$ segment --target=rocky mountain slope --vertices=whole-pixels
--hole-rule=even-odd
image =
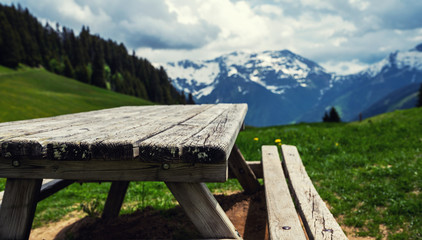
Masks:
[[[311,122],[320,121],[325,110],[332,106],[336,107],[344,121],[354,120],[362,112],[384,97],[393,92],[408,85],[422,82],[422,44],[408,51],[392,53],[384,59],[365,70],[354,75],[341,76],[329,73],[317,63],[286,50],[278,51],[266,51],[257,53],[234,52],[211,60],[197,61],[186,60],[165,64],[164,66],[175,87],[180,91],[193,94],[196,103],[208,103],[231,102],[235,103],[246,102],[249,106],[246,124],[256,126],[264,126],[284,124],[305,121]]]

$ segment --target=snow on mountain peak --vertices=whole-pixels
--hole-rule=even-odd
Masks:
[[[418,70],[422,70],[422,52],[418,51],[408,51],[406,52],[399,52],[399,53],[396,57],[397,67],[401,69],[401,68],[408,67],[411,69]]]
[[[168,63],[164,66],[170,78],[174,79],[178,78],[179,79],[185,79],[185,83],[191,85],[195,86],[199,86],[203,85],[206,86],[213,83],[215,78],[219,72],[219,67],[218,63],[210,61],[200,61],[196,63],[188,60],[183,60],[185,61],[180,61],[176,63]]]
[[[407,68],[410,70],[415,70],[422,71],[422,52],[413,50],[404,52],[398,51],[389,55],[380,61],[371,65],[368,69],[364,70],[358,74],[366,74],[371,77],[373,77],[382,72],[384,69],[392,67],[393,65],[399,69]]]
[[[240,66],[248,68],[263,69],[269,69],[273,70],[281,76],[287,77],[288,76],[292,76],[297,79],[302,78],[306,78],[310,71],[315,70],[310,67],[298,56],[294,54],[287,50],[281,51],[266,51],[259,53],[255,53],[235,52],[222,56],[227,67],[236,66]]]
[[[253,82],[260,85],[275,94],[283,94],[286,88],[297,87],[308,87],[310,83],[308,77],[310,73],[319,73],[324,72],[322,67],[287,50],[280,51],[266,51],[258,53],[250,53],[239,51],[226,54],[212,60],[198,61],[194,61],[185,60],[174,63],[168,63],[164,66],[169,76],[173,81],[173,85],[178,89],[187,92],[191,92],[196,99],[209,95],[213,90],[218,77],[237,77],[242,79],[246,82]]]

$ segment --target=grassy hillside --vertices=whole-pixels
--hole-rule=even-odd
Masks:
[[[415,107],[417,103],[418,98],[419,88],[422,85],[419,83],[414,83],[393,92],[389,94],[380,100],[375,103],[363,112],[362,113],[363,118],[371,117],[379,114],[389,112],[400,109],[407,109]],[[356,116],[356,121],[358,118]]]
[[[422,239],[422,198],[421,193],[422,184],[422,107],[380,115],[361,122],[332,124],[323,123],[301,124],[263,128],[249,128],[239,134],[237,144],[248,160],[259,160],[261,156],[260,147],[266,144],[273,145],[283,143],[297,146],[308,172],[321,196],[330,206],[331,210],[343,227],[348,226],[358,229],[358,235],[374,237],[381,240],[385,235],[390,239]],[[6,112],[18,109],[8,118],[13,120],[38,116],[80,111],[126,104],[143,104],[141,100],[116,94],[100,89],[84,85],[65,78],[58,77],[43,70],[23,70],[17,72],[0,68],[0,89],[2,96],[0,100],[1,121],[6,121]],[[34,227],[38,227],[50,221],[57,221],[72,210],[83,210],[92,215],[98,214],[103,207],[110,184],[87,183],[82,185],[74,184],[38,204]],[[169,209],[177,203],[163,182],[131,182],[121,213],[128,213],[150,205],[157,209]],[[235,179],[222,184],[208,184],[212,191],[219,192],[226,190],[235,190],[241,188]],[[4,190],[4,180],[0,184],[0,190]],[[76,109],[79,105],[87,108]],[[26,86],[20,90],[19,85]],[[58,78],[63,82],[57,83]],[[10,94],[6,98],[3,94]],[[48,102],[45,106],[39,105]],[[58,113],[53,111],[61,109]]]
[[[0,66],[0,122],[1,122],[51,116],[114,107],[126,105],[142,105],[151,104],[151,102],[125,95],[116,93],[89,85],[51,73],[43,69],[22,68],[16,71]]]
[[[422,197],[420,193],[422,185],[422,107],[413,109],[397,111],[371,118],[361,122],[333,124],[318,123],[312,124],[303,124],[265,128],[253,128],[240,133],[237,144],[248,159],[260,159],[260,146],[267,144],[276,144],[275,139],[280,139],[283,144],[297,145],[307,170],[321,196],[331,206],[331,210],[343,226],[349,226],[359,229],[359,235],[376,237],[380,239],[388,233],[389,239],[422,239]]]

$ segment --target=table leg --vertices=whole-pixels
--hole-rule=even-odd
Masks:
[[[204,238],[227,238],[236,239],[240,238],[235,228],[219,204],[204,183],[182,183],[166,182],[168,187],[182,207],[188,216]]]
[[[244,158],[242,154],[236,145],[233,146],[233,147],[230,155],[228,161],[229,168],[236,177],[243,188],[246,194],[252,194],[258,191],[261,187],[254,173],[249,166]]]
[[[29,236],[34,216],[38,198],[42,183],[42,179],[7,179],[2,203],[0,211],[0,239],[27,239]]]
[[[128,188],[130,182],[128,181],[115,181],[117,182],[112,182],[109,193],[107,198],[102,216],[103,219],[107,219],[114,218],[118,216]]]

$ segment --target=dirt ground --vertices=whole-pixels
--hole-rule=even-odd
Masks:
[[[35,229],[31,231],[30,239],[139,239],[196,239],[201,237],[193,225],[179,206],[165,211],[159,211],[148,207],[140,211],[130,214],[122,215],[117,218],[108,221],[97,218],[86,217],[80,218],[80,213],[72,213],[76,216],[68,216],[63,221],[51,224],[45,227]],[[231,195],[215,195],[217,200],[232,222],[238,231],[244,239],[268,239],[268,235],[266,217],[266,207],[264,193],[262,190],[253,195],[246,195],[240,192],[229,194]]]
[[[159,211],[148,207],[144,209],[130,214],[120,216],[116,219],[106,221],[98,218],[82,217],[82,212],[75,212],[69,215],[59,222],[51,224],[45,227],[34,229],[31,232],[30,239],[34,240],[43,239],[47,240],[52,239],[123,239],[197,239],[201,237],[193,225],[179,206],[165,211]],[[246,195],[241,192],[236,192],[229,195],[215,195],[217,200],[243,238],[243,239],[262,240],[268,239],[268,231],[266,215],[266,206],[264,193],[262,190],[252,195]],[[355,229],[349,227],[343,228],[348,235],[350,240],[365,240],[374,238],[365,238],[353,237]]]

